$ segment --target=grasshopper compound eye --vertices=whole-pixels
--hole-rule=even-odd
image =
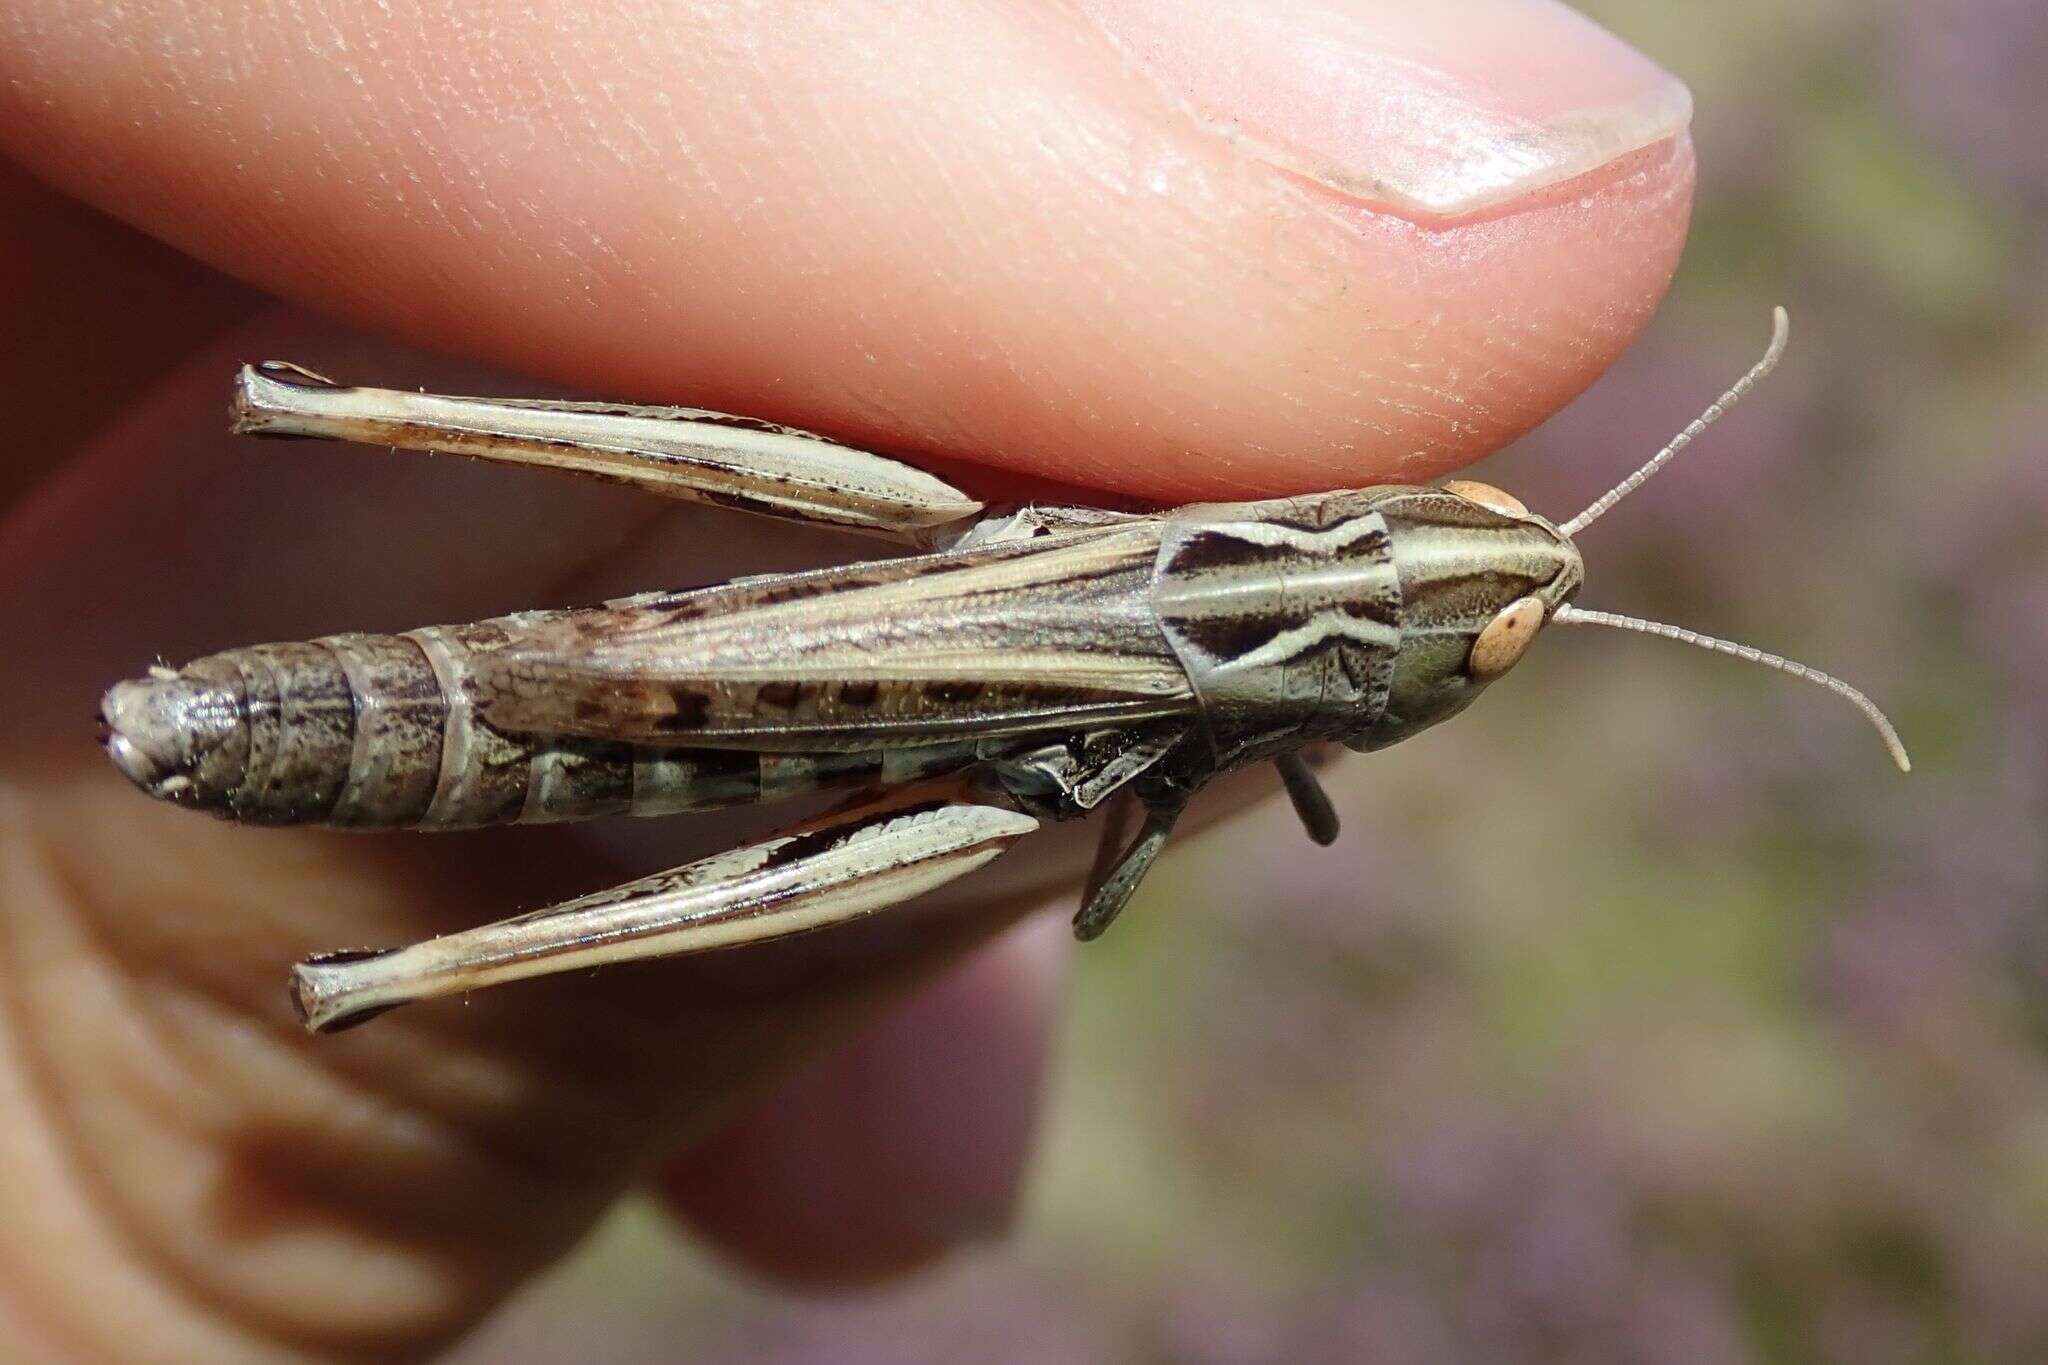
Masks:
[[[1518,516],[1526,515],[1528,509],[1520,500],[1498,488],[1480,481],[1468,480],[1453,480],[1442,485],[1444,490],[1501,513]]]
[[[1544,622],[1545,610],[1543,601],[1535,596],[1525,596],[1512,603],[1495,616],[1479,633],[1470,651],[1467,667],[1472,679],[1482,682],[1490,681],[1512,668],[1525,653]]]

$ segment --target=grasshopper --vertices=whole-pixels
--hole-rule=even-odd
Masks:
[[[929,473],[798,430],[702,410],[450,397],[340,385],[282,362],[243,368],[233,395],[234,430],[263,436],[328,438],[540,466],[628,484],[659,495],[897,538],[915,554],[393,635],[352,634],[232,650],[111,687],[101,703],[101,741],[119,770],[150,795],[242,823],[434,829],[686,811],[844,787],[863,794],[836,812],[760,843],[502,921],[398,949],[320,954],[294,967],[291,995],[309,1030],[342,1029],[396,1005],[538,975],[758,941],[845,922],[938,887],[987,863],[1044,822],[1105,811],[1101,844],[1073,928],[1085,940],[1101,934],[1131,897],[1193,794],[1218,773],[1271,761],[1312,839],[1332,842],[1338,820],[1302,751],[1325,742],[1377,751],[1454,716],[1517,663],[1546,624],[1599,625],[1665,636],[1793,674],[1849,700],[1874,723],[1901,771],[1909,762],[1893,727],[1863,694],[1817,669],[1677,627],[1575,607],[1584,565],[1573,538],[1665,465],[1776,365],[1789,327],[1779,308],[1767,353],[1743,378],[1630,477],[1561,526],[1487,484],[1391,485],[1139,514],[1033,505],[998,513]]]

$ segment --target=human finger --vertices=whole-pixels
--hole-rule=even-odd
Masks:
[[[588,5],[512,12],[449,2],[374,6],[255,0],[205,5],[38,0],[0,14],[0,145],[55,183],[273,291],[439,346],[609,393],[744,410],[862,441],[1155,497],[1275,493],[1431,474],[1490,450],[1547,415],[1596,376],[1650,314],[1683,240],[1693,174],[1682,85],[1553,0],[1240,5],[1101,0],[1051,8],[1003,2]]]

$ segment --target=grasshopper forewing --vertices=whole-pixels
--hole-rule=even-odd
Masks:
[[[461,625],[235,649],[112,687],[102,702],[102,740],[119,769],[151,795],[240,822],[429,829],[684,811],[846,787],[864,793],[836,813],[751,847],[408,949],[327,953],[295,968],[293,998],[310,1028],[338,1029],[402,1002],[601,963],[699,951],[820,928],[895,904],[982,866],[1042,823],[1106,808],[1102,841],[1074,927],[1084,939],[1102,932],[1137,888],[1190,796],[1221,771],[1272,761],[1312,838],[1332,841],[1337,818],[1301,751],[1326,740],[1374,751],[1455,715],[1517,662],[1546,623],[1598,624],[1663,635],[1794,673],[1847,698],[1873,720],[1902,770],[1907,759],[1891,726],[1862,694],[1813,668],[1679,628],[1574,607],[1584,567],[1573,537],[1669,460],[1774,365],[1787,335],[1780,309],[1766,357],[1637,473],[1561,527],[1487,484],[1391,485],[1140,514],[1032,506],[998,513],[929,473],[783,426],[695,410],[449,397],[338,385],[283,363],[244,369],[235,394],[236,429],[266,435],[327,437],[556,468],[676,497],[902,539],[905,556]]]

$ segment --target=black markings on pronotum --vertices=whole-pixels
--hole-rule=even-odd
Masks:
[[[339,1028],[406,1001],[595,964],[715,948],[836,924],[932,889],[982,865],[1041,823],[1104,810],[1101,846],[1075,926],[1084,939],[1103,932],[1139,884],[1190,796],[1222,771],[1271,761],[1312,838],[1333,841],[1339,822],[1302,752],[1324,741],[1374,751],[1451,717],[1515,665],[1550,622],[1657,634],[1786,672],[1849,700],[1872,721],[1902,771],[1908,760],[1893,728],[1863,694],[1818,670],[1739,644],[1575,605],[1584,566],[1574,538],[1670,461],[1777,363],[1788,327],[1780,309],[1766,356],[1650,461],[1562,525],[1490,485],[1377,486],[1259,502],[1186,506],[1149,515],[1038,506],[997,514],[927,472],[773,424],[684,409],[460,398],[342,386],[283,363],[243,369],[235,393],[236,428],[253,434],[334,438],[562,469],[677,497],[896,538],[913,547],[903,557],[477,623],[235,650],[114,686],[101,703],[101,740],[119,768],[150,794],[239,821],[422,828],[683,811],[839,787],[871,793],[811,828],[516,918],[397,950],[315,956],[295,969],[293,998],[312,1028]]]

